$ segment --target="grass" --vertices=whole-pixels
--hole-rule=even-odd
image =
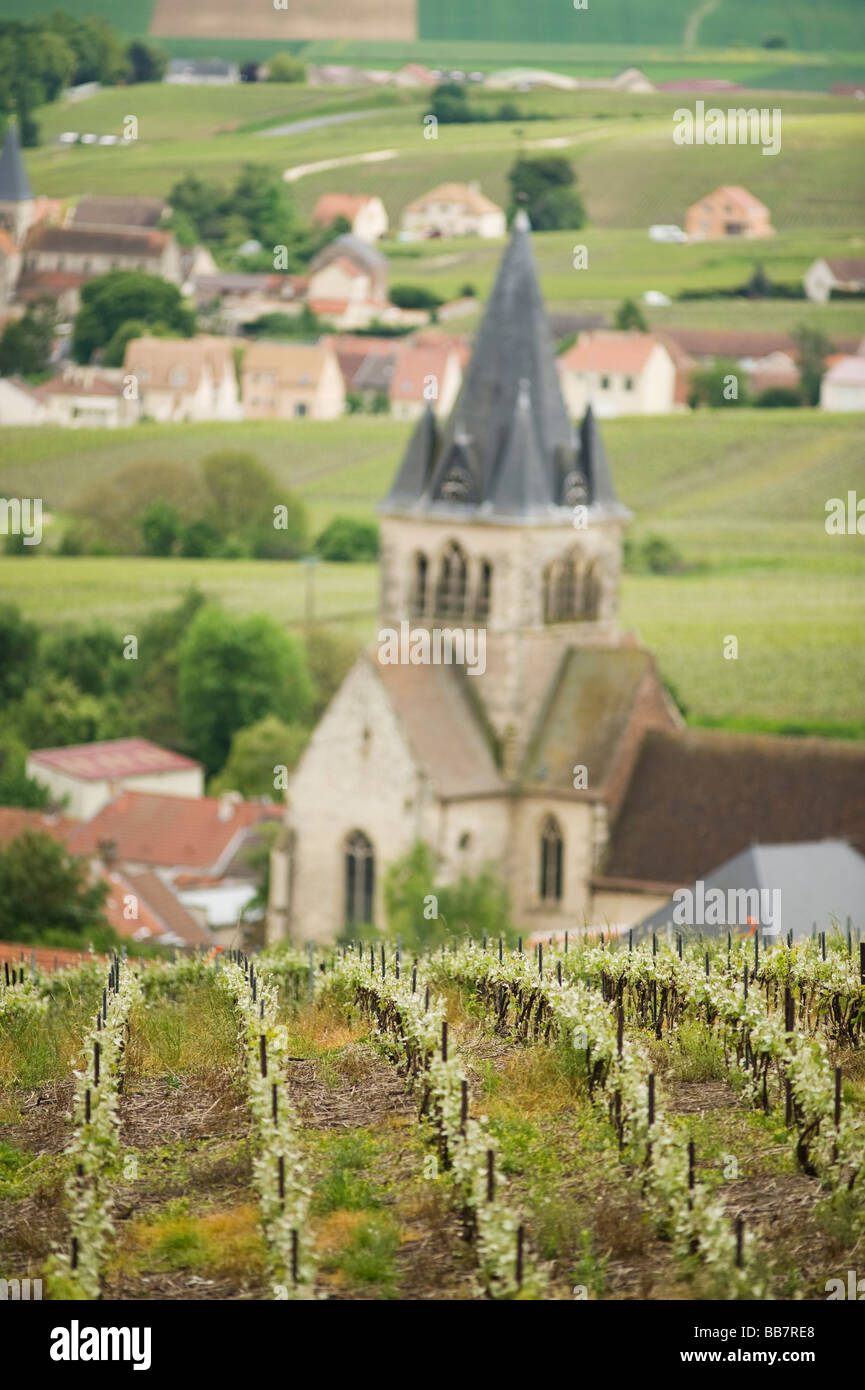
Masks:
[[[263,1276],[266,1265],[266,1249],[256,1206],[247,1204],[199,1213],[190,1212],[187,1201],[180,1199],[165,1205],[149,1218],[123,1222],[117,1249],[108,1271],[109,1281],[119,1274],[134,1277],[146,1272],[197,1272],[211,1276],[249,1281]]]
[[[231,1001],[215,982],[209,980],[185,986],[178,1001],[162,994],[150,1005],[140,1011],[132,1030],[127,1067],[133,1076],[175,1076],[181,1073],[203,1077],[230,1066],[237,1060],[237,1025]]]

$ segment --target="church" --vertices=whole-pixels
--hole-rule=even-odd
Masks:
[[[514,921],[527,933],[557,931],[619,915],[618,889],[595,884],[610,834],[646,732],[673,733],[682,725],[648,651],[618,625],[623,532],[631,514],[617,498],[599,427],[589,407],[577,428],[569,417],[559,384],[553,339],[539,288],[527,217],[520,212],[504,254],[459,396],[443,424],[428,409],[418,422],[387,497],[380,503],[380,638],[410,621],[412,628],[484,638],[484,665],[383,661],[381,646],[361,655],[319,723],[290,781],[284,831],[273,853],[268,938],[331,941],[348,925],[384,925],[383,886],[387,867],[421,838],[435,852],[439,883],[492,866],[509,889]]]

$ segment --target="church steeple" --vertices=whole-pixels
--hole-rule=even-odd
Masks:
[[[392,489],[379,509],[386,514],[411,513],[529,524],[563,521],[576,500],[618,510],[608,470],[600,464],[593,468],[590,459],[604,459],[595,425],[585,422],[579,438],[574,432],[560,387],[553,338],[538,283],[527,215],[520,209],[495,281],[461,390],[448,419],[438,434],[424,418],[416,429]]]
[[[16,242],[21,241],[29,227],[32,217],[34,197],[21,154],[17,125],[10,121],[7,127],[0,157],[0,224],[9,228]]]

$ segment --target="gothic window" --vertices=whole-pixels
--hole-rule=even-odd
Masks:
[[[491,601],[492,567],[490,563],[484,560],[481,562],[475,604],[475,616],[478,621],[485,621],[489,614]]]
[[[600,584],[597,564],[589,565],[584,575],[579,616],[585,620],[592,621],[597,620],[600,601]]]
[[[563,840],[559,825],[554,817],[548,815],[542,828],[540,847],[540,897],[543,902],[559,902],[562,897]]]
[[[373,919],[374,887],[374,857],[371,843],[365,834],[359,830],[353,832],[346,841],[345,856],[345,924],[370,924]]]
[[[436,591],[436,616],[461,620],[465,617],[467,579],[467,562],[465,553],[456,542],[451,542],[446,548],[441,560]]]
[[[410,606],[412,616],[422,616],[426,613],[427,601],[428,563],[426,555],[418,553],[415,557]]]
[[[551,563],[544,573],[544,623],[584,621],[595,621],[598,616],[600,597],[600,580],[596,562],[585,568],[580,550],[576,549],[569,554]]]

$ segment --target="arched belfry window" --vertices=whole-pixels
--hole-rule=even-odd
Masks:
[[[371,843],[363,831],[357,830],[348,837],[345,847],[345,924],[370,924],[373,920],[374,892],[374,856]]]
[[[586,569],[583,579],[581,597],[581,609],[580,616],[587,620],[596,620],[598,616],[600,603],[600,582],[597,564],[592,564]]]
[[[563,841],[560,827],[554,816],[548,816],[544,822],[541,833],[540,850],[540,897],[543,902],[559,902],[562,897],[563,873]]]
[[[486,621],[490,611],[492,591],[492,566],[488,561],[482,560],[480,565],[475,602],[475,618],[479,621]]]
[[[546,623],[585,621],[597,620],[600,595],[600,584],[596,564],[586,566],[584,555],[576,548],[569,553],[555,560],[546,569],[544,575],[544,619]]]
[[[442,555],[438,576],[435,611],[438,617],[462,620],[465,616],[467,585],[467,561],[465,553],[457,542],[450,542]]]
[[[419,617],[425,614],[427,606],[428,568],[428,561],[426,555],[420,553],[415,556],[411,593],[411,610],[412,616]]]

